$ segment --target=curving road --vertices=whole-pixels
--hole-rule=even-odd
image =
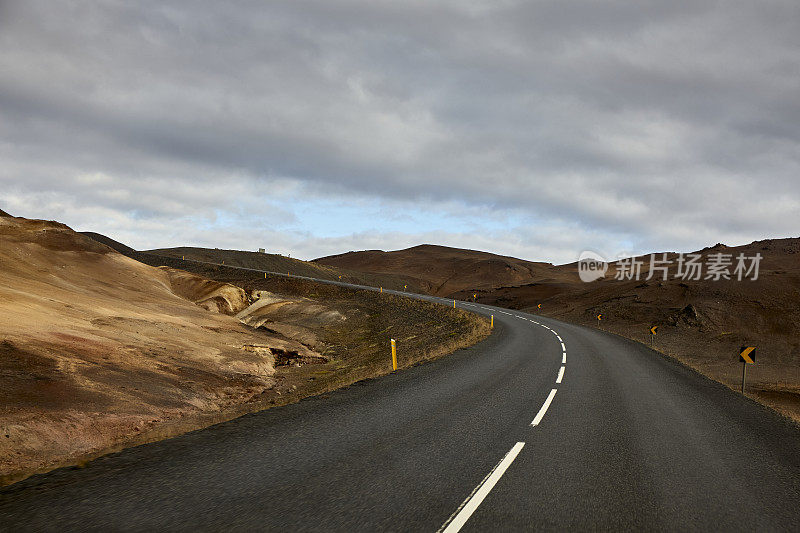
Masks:
[[[487,341],[432,362],[292,405],[268,410],[169,440],[134,448],[94,461],[86,469],[62,469],[0,489],[0,531],[128,530],[417,531],[468,531],[585,529],[795,531],[800,527],[800,429],[768,409],[636,343],[602,332],[524,313],[459,302],[459,306],[495,316],[495,332]]]

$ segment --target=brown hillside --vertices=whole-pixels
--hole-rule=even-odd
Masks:
[[[485,252],[430,245],[421,245],[402,250],[387,252],[376,250],[353,252],[316,259],[314,263],[358,271],[399,276],[418,284],[425,292],[442,296],[450,296],[460,291],[485,290],[504,286],[525,284],[538,280],[556,280],[562,275],[552,264],[527,261]]]
[[[209,312],[195,304],[234,313],[249,303],[236,300],[237,289],[223,283],[197,279],[179,271],[145,266],[57,222],[1,217],[0,222],[0,476],[0,482],[22,472],[42,470],[123,443],[163,423],[182,420],[241,404],[271,388],[275,381],[273,351],[309,353],[305,345],[249,328],[232,316]]]

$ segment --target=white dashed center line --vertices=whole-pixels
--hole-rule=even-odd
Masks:
[[[481,482],[436,533],[456,533],[462,528],[493,488],[520,452],[524,446],[525,442],[517,442],[512,448],[495,467]],[[559,370],[556,380],[556,384],[561,384],[565,373],[566,357],[566,347],[563,340],[557,331],[544,324],[532,319],[517,315],[513,313],[476,305],[474,306],[512,316],[516,318],[534,323],[552,332],[559,342],[562,350],[562,365]],[[530,426],[536,426],[540,424],[558,391],[554,388],[550,392],[541,408],[532,422]]]
[[[542,420],[555,396],[557,389],[552,389],[550,393],[536,416],[530,425],[537,426]]]
[[[442,527],[436,533],[456,533],[461,529],[492,489],[521,451],[525,444],[524,442],[517,442],[512,448],[495,467],[473,491]]]

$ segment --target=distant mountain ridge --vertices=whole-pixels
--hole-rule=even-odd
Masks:
[[[424,244],[405,249],[387,252],[378,250],[351,252],[314,259],[315,263],[358,271],[402,276],[416,280],[429,293],[442,296],[450,296],[465,290],[478,290],[530,283],[538,280],[559,277],[560,271],[550,263],[528,261],[481,251],[462,249],[436,245]]]

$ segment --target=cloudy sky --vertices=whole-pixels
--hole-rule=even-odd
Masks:
[[[472,0],[169,2],[0,0],[0,207],[15,215],[60,220],[79,230],[97,230],[139,248],[184,245],[267,250],[308,258],[365,248],[396,249],[427,242],[492,251],[535,260],[569,262],[586,248],[613,255],[623,252],[697,249],[719,241],[735,245],[767,237],[799,236],[800,227],[800,2],[788,1],[532,1]]]

